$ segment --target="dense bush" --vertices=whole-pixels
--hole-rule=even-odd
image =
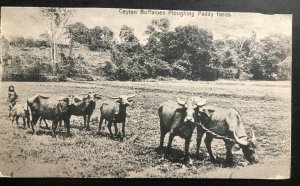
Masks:
[[[67,31],[69,34],[71,40],[86,46],[92,51],[104,51],[109,50],[112,48],[113,42],[113,38],[114,34],[109,28],[104,26],[104,27],[97,26],[91,29],[90,30],[87,26],[80,22],[77,22],[69,25],[68,24]]]
[[[49,48],[50,46],[50,42],[46,40],[36,40],[35,43],[35,47],[40,48]]]
[[[25,38],[23,37],[12,37],[9,42],[10,45],[12,46],[16,46],[21,47],[25,46]]]
[[[179,79],[189,79],[191,76],[191,65],[188,61],[184,60],[179,60],[175,62],[172,66],[172,70],[173,76]]]
[[[20,47],[31,47],[29,48],[36,47],[38,48],[43,47],[50,47],[50,41],[43,38],[37,39],[30,38],[18,37],[12,37],[9,42],[9,43],[11,46]]]
[[[155,58],[147,55],[141,52],[141,49],[134,44],[125,44],[118,47],[112,52],[112,62],[107,62],[101,69],[101,74],[104,74],[109,79],[113,80],[117,80],[128,81],[126,80],[136,81],[149,78],[155,78],[159,76],[163,76],[167,77],[172,75],[172,69],[168,63],[160,59]],[[132,57],[127,56],[128,54],[129,50],[132,56]]]
[[[4,64],[3,65],[3,69],[2,80],[7,81],[45,81],[45,79],[46,79],[41,70],[42,70],[40,62],[38,58],[31,58],[29,62],[24,59],[22,59],[18,56],[11,56],[6,54],[5,56],[4,54],[3,60]],[[28,65],[26,66],[27,67],[20,65],[24,63]]]
[[[27,47],[36,47],[36,45],[34,44],[36,44],[34,39],[32,38],[29,38],[25,39],[24,45]]]

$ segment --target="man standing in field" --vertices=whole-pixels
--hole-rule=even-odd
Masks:
[[[18,94],[16,93],[13,85],[10,85],[8,89],[8,100],[7,100],[9,107],[9,115],[10,117],[12,107],[15,105],[18,100]]]

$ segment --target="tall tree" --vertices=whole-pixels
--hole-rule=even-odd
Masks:
[[[275,36],[269,36],[264,38],[259,41],[256,51],[251,61],[251,70],[250,70],[253,75],[253,79],[260,80],[276,80],[280,79],[280,75],[281,69],[280,69],[285,60],[290,56],[291,50],[291,44],[290,40],[286,37],[278,35],[273,35]]]
[[[160,19],[153,19],[150,25],[148,25],[146,30],[145,32],[148,36],[148,41],[146,45],[145,46],[145,52],[146,52],[150,55],[160,58],[162,57],[162,47],[161,39],[164,34],[168,32],[170,25],[170,23],[168,19],[166,18],[162,18]]]
[[[190,63],[191,65],[191,79],[204,79],[210,74],[206,70],[206,68],[209,64],[210,56],[210,52],[212,48],[212,39],[213,41],[212,33],[195,25],[188,25],[186,26],[180,26],[175,28],[175,32],[168,32],[162,35],[161,41],[163,48],[163,52],[162,59],[172,64],[181,64]],[[183,63],[182,61],[179,63],[176,61],[181,60],[186,61]]]
[[[69,56],[71,56],[73,55],[73,51],[74,43],[75,42],[82,44],[86,46],[88,46],[89,40],[90,40],[89,31],[88,27],[81,22],[75,22],[77,23],[69,24],[67,27],[66,34],[68,35],[69,41]]]
[[[65,27],[70,17],[73,13],[73,10],[72,10],[65,8],[55,8],[49,7],[51,8],[40,8],[40,11],[43,16],[49,20],[50,20],[50,26],[49,24],[51,36],[51,55],[52,71],[53,74],[56,74],[56,67],[58,66],[57,55],[57,44],[60,40],[64,32]]]
[[[119,35],[119,36],[121,39],[121,43],[130,42],[134,42],[138,40],[134,34],[134,30],[133,28],[126,25],[123,25],[121,28]]]
[[[109,28],[104,26],[103,28],[97,26],[92,29],[90,29],[89,34],[90,38],[89,47],[90,50],[98,50],[100,49],[107,50],[111,49],[112,45],[113,38],[114,34]]]
[[[121,42],[117,47],[119,51],[127,53],[126,56],[131,57],[134,55],[135,55],[142,52],[142,48],[138,39],[134,34],[134,30],[133,28],[126,25],[123,25],[120,31],[119,36],[121,40]]]

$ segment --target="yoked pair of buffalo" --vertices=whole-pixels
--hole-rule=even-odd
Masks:
[[[184,160],[189,161],[189,146],[193,131],[196,127],[197,131],[196,157],[200,157],[200,146],[203,135],[206,133],[205,144],[212,162],[216,161],[211,149],[211,143],[214,138],[223,139],[226,145],[226,162],[229,163],[233,161],[232,148],[236,142],[241,148],[246,159],[251,163],[258,163],[258,157],[255,144],[255,135],[252,129],[252,137],[249,138],[242,123],[240,115],[235,109],[229,108],[229,109],[218,107],[210,107],[206,105],[206,100],[198,97],[193,97],[184,101],[178,98],[177,101],[170,100],[163,103],[159,106],[158,111],[160,122],[160,129],[161,135],[159,148],[163,150],[163,144],[166,133],[170,133],[167,147],[164,156],[169,156],[173,139],[175,136],[179,136],[185,140],[185,150]],[[32,116],[31,125],[33,133],[35,125],[39,119],[46,119],[52,121],[52,131],[54,137],[58,122],[64,121],[65,126],[69,135],[70,133],[70,118],[72,115],[83,116],[84,120],[84,126],[89,130],[89,121],[95,107],[97,99],[101,99],[101,95],[89,93],[80,98],[72,95],[61,99],[55,99],[40,95],[35,95],[27,100],[27,112],[31,111]],[[115,135],[119,134],[123,139],[125,135],[126,108],[130,105],[135,94],[131,95],[122,95],[118,97],[109,97],[114,100],[103,102],[100,108],[100,119],[98,131],[99,134],[104,118],[108,123],[108,127],[111,137],[113,136],[111,129],[113,123],[115,130]],[[122,123],[122,132],[118,133],[117,123]]]
[[[242,122],[241,117],[237,110],[230,108],[229,109],[225,108],[206,106],[206,100],[198,97],[193,97],[183,101],[178,98],[177,101],[170,100],[163,103],[159,106],[158,111],[160,122],[160,129],[161,133],[160,142],[160,149],[162,149],[165,135],[170,131],[168,143],[166,150],[165,156],[168,156],[170,152],[173,139],[175,136],[179,136],[185,140],[185,150],[184,161],[189,161],[189,146],[193,131],[196,127],[197,131],[196,156],[201,159],[203,158],[203,152],[201,158],[199,151],[202,138],[206,132],[205,144],[212,162],[216,162],[216,159],[211,150],[211,143],[214,138],[223,139],[225,143],[227,152],[226,153],[226,158],[225,163],[231,164],[233,159],[232,149],[234,144],[237,143],[242,150],[245,157],[250,163],[258,163],[258,157],[255,144],[255,135],[252,129],[252,137],[249,139]]]

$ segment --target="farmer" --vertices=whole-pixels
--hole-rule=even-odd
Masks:
[[[7,100],[9,107],[9,115],[10,117],[10,113],[12,108],[16,103],[18,100],[18,94],[16,93],[13,85],[10,85],[8,88],[8,100]]]

